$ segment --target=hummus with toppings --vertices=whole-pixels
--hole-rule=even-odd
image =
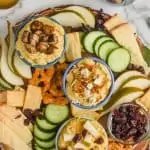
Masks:
[[[67,94],[70,99],[71,99],[73,103],[78,103],[84,106],[92,106],[97,104],[104,100],[109,93],[109,92],[111,85],[111,76],[107,68],[102,64],[89,58],[85,58],[85,59],[80,60],[69,72],[67,76],[66,89]]]
[[[34,19],[25,25],[21,30],[18,35],[18,38],[16,42],[16,50],[20,52],[21,56],[28,62],[32,65],[46,65],[46,64],[54,61],[61,56],[64,49],[64,37],[65,33],[63,27],[54,21],[49,19],[45,17],[42,17]]]
[[[94,120],[90,120],[83,118],[77,118],[70,120],[67,124],[62,130],[59,137],[58,142],[58,149],[61,150],[79,150],[77,149],[84,150],[107,150],[108,146],[108,140],[107,135],[104,129],[98,122]]]

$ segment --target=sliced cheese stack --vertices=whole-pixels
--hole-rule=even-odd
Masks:
[[[31,150],[31,147],[29,146],[32,140],[32,134],[30,130],[31,124],[27,126],[24,125],[24,121],[26,118],[20,110],[15,108],[16,107],[9,106],[4,104],[0,106],[0,142],[4,143],[4,144],[8,145],[14,149],[15,150]]]

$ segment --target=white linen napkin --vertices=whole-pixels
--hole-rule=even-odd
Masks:
[[[141,38],[146,45],[150,45],[150,0],[135,0],[135,2],[130,5],[126,6],[123,6],[126,8],[124,8],[127,20],[135,26],[137,30],[138,36],[139,34]]]

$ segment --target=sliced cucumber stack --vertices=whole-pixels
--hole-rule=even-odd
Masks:
[[[130,55],[129,51],[124,48],[123,48],[112,38],[107,35],[103,32],[99,31],[93,31],[88,33],[84,36],[83,41],[83,43],[82,41],[84,47],[86,51],[90,53],[94,53],[97,57],[99,57],[104,60],[104,61],[108,63],[108,64],[112,70],[112,71],[117,72],[121,72],[125,70],[129,64],[130,62]]]
[[[99,48],[99,50],[98,54],[99,52],[98,56],[105,61],[106,61],[106,60],[108,56],[114,49],[119,48],[119,45],[115,42],[111,41],[107,41],[103,43]]]
[[[56,132],[46,132],[40,129],[39,128],[35,123],[34,128],[34,133],[35,137],[41,140],[48,140],[53,138],[56,134]]]
[[[50,104],[43,110],[45,115],[43,118],[39,118],[39,117],[36,118],[36,122],[34,126],[34,145],[35,150],[43,150],[47,149],[50,150],[54,150],[55,148],[55,138],[57,131],[58,128],[60,124],[61,123],[67,119],[68,116],[69,118],[69,110],[68,106],[62,106],[54,104]]]
[[[130,61],[131,58],[129,53],[128,50],[127,50],[123,48],[119,48],[117,49],[116,49],[109,54],[107,62],[108,62],[108,64],[112,70],[112,71],[116,72],[120,72],[124,71],[127,67],[129,65]]]
[[[36,121],[37,126],[42,130],[47,131],[51,131],[56,129],[57,127],[57,125],[52,124],[45,119],[43,119],[37,118]]]
[[[86,51],[87,49],[87,52],[92,53],[94,53],[94,44],[97,38],[102,37],[100,36],[104,36],[107,35],[103,32],[99,31],[94,31],[87,33],[84,37],[83,41],[83,45]]]
[[[99,48],[104,42],[109,41],[113,41],[113,39],[107,36],[102,36],[96,39],[98,40],[95,41],[94,48],[94,52],[98,57],[99,55]]]

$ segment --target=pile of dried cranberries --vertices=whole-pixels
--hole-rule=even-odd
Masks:
[[[119,108],[115,109],[112,113],[111,128],[111,132],[116,138],[121,140],[124,141],[130,141],[135,142],[139,140],[145,135],[147,131],[147,127],[148,121],[147,117],[144,112],[145,111],[141,111],[142,108],[138,105],[130,103],[126,104],[122,104]]]

